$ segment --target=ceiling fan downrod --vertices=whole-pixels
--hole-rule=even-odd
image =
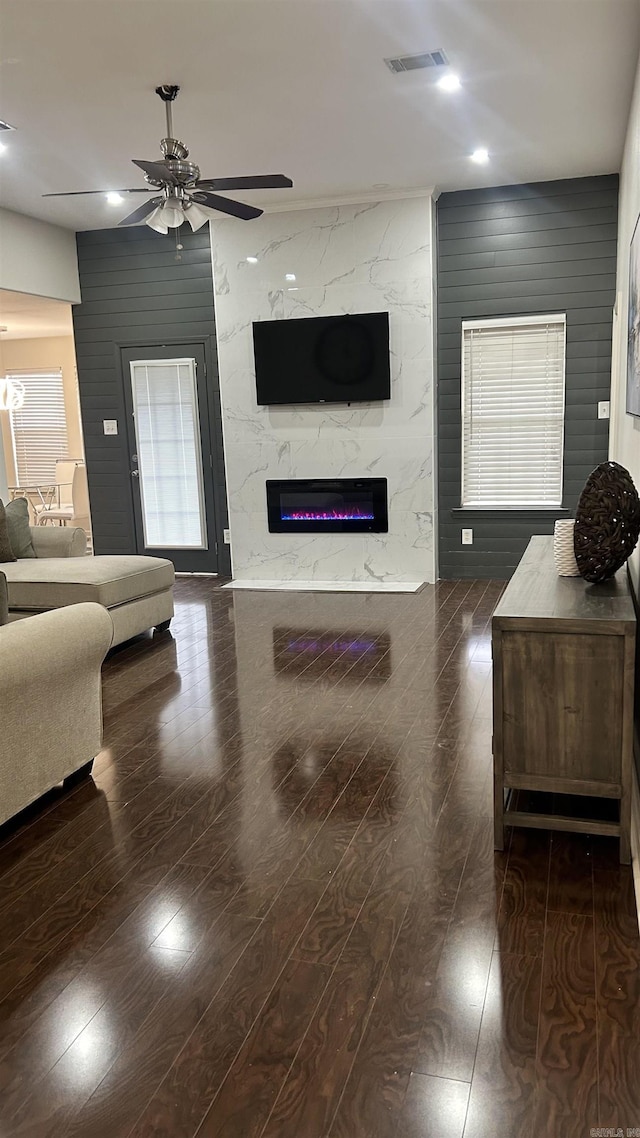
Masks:
[[[174,172],[183,178],[186,184],[196,181],[200,173],[199,168],[192,163],[186,163],[189,153],[188,147],[181,141],[173,136],[172,110],[171,106],[181,88],[177,85],[162,85],[154,89],[165,104],[167,137],[163,138],[159,144],[165,161],[180,164],[172,168]],[[157,184],[152,179],[151,184]]]
[[[172,114],[171,105],[178,95],[180,88],[178,85],[171,85],[165,84],[157,87],[155,91],[165,104],[167,134],[169,138],[173,137]]]

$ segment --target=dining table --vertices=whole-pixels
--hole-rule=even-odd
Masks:
[[[36,521],[39,514],[44,508],[53,506],[57,491],[56,483],[46,483],[15,486],[8,487],[11,500],[22,497],[26,498],[29,504],[30,510]]]

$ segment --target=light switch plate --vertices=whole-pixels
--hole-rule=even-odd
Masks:
[[[598,404],[598,419],[610,419],[610,401],[599,401]]]
[[[118,435],[118,420],[103,420],[103,429],[104,435]]]
[[[462,545],[473,545],[473,529],[462,529],[461,534],[461,541]]]

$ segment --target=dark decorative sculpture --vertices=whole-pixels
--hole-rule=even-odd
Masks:
[[[598,583],[612,577],[631,555],[640,537],[640,499],[629,472],[616,462],[608,461],[597,466],[587,480],[578,503],[574,532],[574,546],[576,559],[581,576],[589,582]]]

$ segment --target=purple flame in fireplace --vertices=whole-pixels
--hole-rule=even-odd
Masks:
[[[312,509],[300,510],[293,510],[281,514],[282,521],[333,521],[370,520],[374,519],[374,514],[359,507],[344,506],[336,509],[328,510],[316,510]]]

